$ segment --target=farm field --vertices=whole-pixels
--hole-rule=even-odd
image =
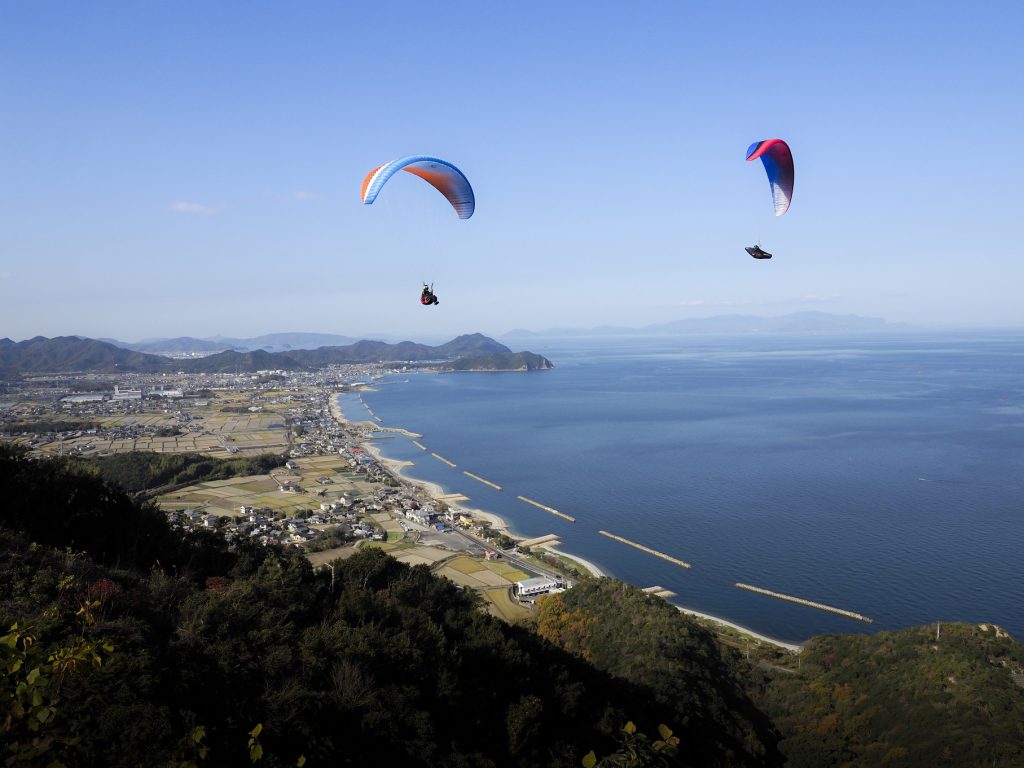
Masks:
[[[239,517],[241,507],[266,508],[289,515],[297,511],[319,508],[319,504],[337,501],[344,493],[357,498],[369,495],[375,490],[376,485],[351,472],[338,456],[305,457],[294,471],[281,466],[264,475],[255,475],[202,482],[157,497],[156,503],[166,511],[190,508],[221,516]],[[300,486],[301,492],[283,491],[279,488],[285,481]],[[324,486],[317,482],[320,477],[329,477],[332,482]]]
[[[214,406],[182,408],[191,419],[182,424],[174,414],[162,410],[124,415],[98,416],[92,419],[100,425],[101,434],[86,434],[62,441],[55,440],[34,445],[35,449],[45,454],[79,452],[86,455],[143,451],[182,453],[187,452],[206,453],[216,458],[224,458],[234,455],[246,456],[267,453],[283,453],[289,448],[289,435],[285,418],[282,414],[266,411],[255,413],[224,413],[221,409],[226,404],[220,400]],[[152,433],[161,430],[183,430],[179,435],[157,435]]]

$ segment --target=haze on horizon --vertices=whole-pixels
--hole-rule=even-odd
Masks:
[[[198,3],[73,5],[46,1],[5,4],[0,19],[0,337],[80,335],[133,341],[148,337],[250,336],[287,331],[441,338],[478,330],[496,336],[517,328],[635,326],[723,314],[779,315],[807,309],[881,317],[918,326],[1023,326],[1024,245],[1019,231],[1024,50],[1017,39],[1024,7],[1007,1],[984,6],[793,3],[766,11],[761,3],[619,5],[575,2],[546,6],[411,3],[267,5]],[[477,214],[461,222],[441,196],[412,176],[393,179],[372,207],[359,204],[359,186],[367,171],[398,156],[421,153],[445,157],[466,172],[477,195]],[[743,160],[749,143],[774,136],[788,140],[796,160],[796,188],[790,213],[776,220],[762,166]],[[417,301],[421,281],[433,281],[442,304],[425,309]],[[742,249],[759,240],[776,257],[756,263]]]

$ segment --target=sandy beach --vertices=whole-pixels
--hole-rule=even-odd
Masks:
[[[747,628],[716,616],[677,606],[676,606],[682,613],[700,618],[718,624],[729,627],[763,642],[786,649],[792,652],[797,653],[802,650],[802,646],[797,644],[787,643],[783,641],[763,635]]]
[[[371,438],[360,443],[361,447],[398,479],[423,489],[432,499],[443,502],[453,508],[459,510],[472,517],[486,520],[493,529],[500,531],[513,538],[518,538],[508,532],[508,523],[499,516],[491,512],[449,500],[449,495],[440,484],[408,477],[402,472],[406,467],[413,466],[415,462],[394,460],[383,457],[379,449]]]
[[[560,556],[573,561],[577,563],[592,575],[599,578],[607,576],[607,574],[601,570],[599,566],[579,556],[567,553],[556,547],[551,545],[544,545],[540,548],[546,549]]]
[[[481,509],[451,502],[446,499],[448,495],[443,487],[436,483],[415,479],[404,475],[403,470],[409,466],[413,466],[415,462],[395,460],[384,457],[373,439],[365,439],[359,445],[392,474],[401,480],[421,488],[434,500],[441,500],[453,507],[473,517],[486,519],[491,527],[502,532],[516,540],[525,540],[525,537],[515,535],[509,532],[508,523],[498,515]],[[742,626],[719,617],[686,608],[675,606],[683,613],[731,628],[758,640],[796,653],[801,650],[801,646],[766,636]],[[547,549],[577,563],[598,579],[607,575],[594,563],[576,555],[571,554],[549,545]],[[344,416],[337,401],[337,396],[331,395],[329,408],[332,415],[340,424],[364,423],[372,427],[378,426],[370,422],[349,422]]]

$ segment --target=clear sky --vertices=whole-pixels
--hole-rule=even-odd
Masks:
[[[82,335],[123,339],[298,331],[425,338],[560,326],[631,325],[732,313],[775,315],[808,309],[876,316],[917,325],[1024,326],[1024,43],[1024,3],[864,2],[386,2],[0,2],[0,337]],[[395,157],[423,153],[444,157],[465,171],[477,194],[475,217],[460,221],[439,193],[408,173],[393,177],[372,206],[360,205],[359,187],[366,172]],[[795,192],[790,212],[777,220],[762,165],[743,160],[751,141],[786,138],[797,163]],[[421,281],[433,281],[442,304],[427,309],[417,303]],[[742,249],[758,241],[776,258],[755,262]]]

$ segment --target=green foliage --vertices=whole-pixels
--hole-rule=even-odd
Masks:
[[[248,747],[250,760],[254,763],[261,761],[263,757],[263,748],[259,741],[259,736],[262,731],[262,724],[257,724],[249,733]]]
[[[85,636],[94,623],[93,611],[101,605],[95,600],[83,603],[76,613],[81,622],[82,634],[71,637],[47,653],[29,628],[16,622],[10,626],[8,634],[0,637],[0,733],[6,765],[34,765],[45,758],[50,765],[60,765],[60,756],[70,752],[78,740],[70,735],[67,726],[58,722],[61,689],[66,678],[103,665],[103,656],[113,653],[113,645],[105,639]]]
[[[146,570],[159,559],[166,567],[186,564],[195,572],[214,571],[223,573],[233,560],[223,539],[204,531],[191,533],[183,540],[182,535],[171,530],[163,514],[155,507],[137,504],[119,488],[84,468],[80,462],[59,458],[35,460],[8,445],[0,444],[0,477],[5,478],[4,503],[0,505],[0,525],[24,532],[38,543],[56,547],[70,547],[87,553],[101,563],[117,563]]]
[[[614,752],[603,758],[599,759],[593,751],[584,756],[581,762],[584,768],[639,768],[643,766],[669,766],[679,764],[675,759],[680,741],[666,725],[662,724],[657,727],[661,739],[652,740],[638,731],[631,720],[622,729],[619,746]]]
[[[961,624],[942,624],[940,639],[936,640],[935,625],[873,635],[833,635],[814,638],[804,651],[800,674],[777,676],[764,690],[761,701],[783,731],[782,749],[792,766],[846,765],[851,766],[1024,765],[1024,648],[996,628]]]
[[[553,367],[547,359],[540,355],[529,352],[512,353],[507,351],[478,354],[473,354],[459,358],[448,366],[451,370],[460,371],[492,371],[525,370],[531,371],[548,369]]]
[[[33,433],[40,434],[54,432],[83,431],[99,428],[99,423],[92,421],[73,419],[64,420],[58,419],[40,419],[28,421],[15,421],[3,423],[0,427],[0,432],[8,434]]]
[[[669,604],[634,587],[612,579],[588,579],[565,592],[543,598],[538,605],[537,630],[540,635],[607,672],[643,686],[652,691],[654,710],[648,714],[632,709],[643,730],[652,730],[666,720],[677,725],[690,757],[700,765],[767,764],[776,763],[775,736],[770,725],[737,683],[740,673],[740,662],[735,654],[719,646],[713,635]]]
[[[283,463],[283,457],[275,454],[263,454],[251,457],[238,457],[227,459],[216,459],[193,453],[162,453],[146,451],[136,451],[80,460],[83,467],[94,467],[104,479],[121,487],[129,492],[136,493],[164,486],[178,486],[212,480],[227,479],[233,477],[266,473]]]

